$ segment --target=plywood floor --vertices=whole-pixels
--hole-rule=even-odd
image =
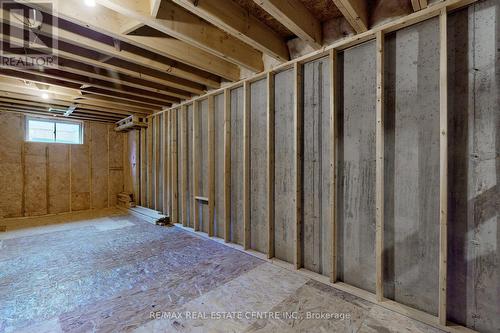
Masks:
[[[438,330],[385,309],[249,255],[176,227],[162,228],[117,210],[92,213],[92,218],[84,219],[85,214],[52,218],[57,224],[0,232],[0,332],[249,332],[438,332]],[[332,319],[307,319],[308,314],[316,316],[332,316]],[[23,223],[36,224],[33,219]],[[51,220],[44,218],[42,224]]]

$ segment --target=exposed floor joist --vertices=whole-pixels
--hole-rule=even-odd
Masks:
[[[262,54],[250,46],[231,36],[180,7],[171,3],[164,1],[161,3],[157,18],[152,17],[147,10],[147,0],[97,0],[98,3],[106,7],[130,18],[141,22],[193,46],[234,63],[255,72],[261,72],[264,68],[262,58]]]
[[[369,27],[368,6],[366,0],[332,0],[343,15],[357,33],[361,33],[367,31]]]
[[[287,44],[274,31],[235,3],[231,1],[207,0],[173,0],[173,2],[227,32],[246,43],[278,60],[282,62],[289,60],[289,54]]]
[[[277,20],[287,27],[291,31],[296,35],[303,40],[313,48],[319,50],[322,46],[322,33],[321,22],[313,16],[299,0],[255,0],[253,1],[261,7]]]

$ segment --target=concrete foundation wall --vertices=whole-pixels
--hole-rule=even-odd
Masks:
[[[339,134],[339,182],[340,188],[338,192],[338,252],[339,256],[338,269],[339,277],[342,281],[362,289],[374,292],[375,288],[375,123],[376,83],[375,42],[368,42],[343,52],[339,58],[341,81],[341,104],[339,108],[341,125],[341,130]]]
[[[124,142],[125,134],[114,132],[112,124],[84,122],[84,145],[53,144],[24,141],[25,116],[17,113],[0,112],[0,119],[0,188],[0,218],[31,216],[38,216],[112,206],[116,205],[116,195],[124,189]]]
[[[385,273],[384,289],[386,297],[421,310],[437,315],[438,304],[439,232],[439,66],[439,26],[438,17],[386,36],[385,51],[385,190],[385,255],[384,261]]]
[[[295,250],[294,242],[295,236],[296,218],[295,211],[296,213],[295,194],[296,190],[294,134],[294,91],[293,87],[294,79],[294,74],[293,70],[288,70],[283,72],[276,74],[275,79],[275,256],[280,259],[288,262],[293,263]]]
[[[239,88],[231,90],[231,148],[231,234],[230,232],[232,242],[242,245],[243,243],[243,232],[244,228],[243,223],[243,88]]]
[[[328,276],[331,272],[332,239],[331,206],[331,156],[332,142],[330,114],[330,91],[329,66],[328,57],[316,61],[304,64],[304,125],[304,139],[303,150],[304,154],[303,205],[303,227],[304,267],[312,271]]]
[[[500,332],[500,230],[499,222],[500,202],[499,180],[500,174],[500,102],[500,0],[487,0],[449,15],[448,31],[449,73],[449,181],[450,191],[449,195],[448,262],[448,304],[453,305],[447,308],[449,319],[481,332],[495,333]]]
[[[250,131],[250,212],[251,238],[251,248],[264,253],[267,251],[267,215],[268,185],[267,164],[268,166],[267,147],[267,80],[261,80],[251,84],[250,88],[251,92]]]

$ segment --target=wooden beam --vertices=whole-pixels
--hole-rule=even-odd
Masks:
[[[193,200],[192,204],[193,206],[193,225],[195,232],[200,230],[198,204],[194,198],[199,195],[199,182],[200,172],[199,153],[200,145],[199,141],[200,137],[199,110],[199,103],[195,102],[193,105],[193,127],[193,144],[192,148],[193,158],[192,156],[193,163]]]
[[[162,0],[149,0],[150,4],[150,13],[152,17],[157,18],[155,17],[159,14],[158,13]]]
[[[250,126],[251,99],[250,84],[247,80],[243,85],[243,219],[244,231],[243,248],[246,250],[251,248],[251,235],[250,196],[251,192],[250,185]]]
[[[185,64],[225,78],[231,81],[239,80],[239,71],[238,67],[225,60],[199,49],[179,40],[171,38],[160,38],[133,36],[125,35],[121,33],[124,22],[128,22],[133,18],[110,10],[101,6],[97,6],[91,11],[79,0],[67,0],[58,2],[57,13],[53,14],[80,25],[88,27],[99,32],[132,44],[136,46]],[[29,5],[41,9],[49,10],[44,4],[30,3]],[[172,66],[171,71],[175,70]]]
[[[289,60],[289,55],[288,48],[284,40],[280,37],[269,27],[250,14],[244,9],[232,1],[206,0],[173,0],[173,2],[232,35],[258,50],[282,62]]]
[[[153,171],[153,122],[154,118],[148,118],[147,139],[147,207],[153,209],[153,179],[152,177]]]
[[[273,73],[268,73],[267,76],[267,145],[268,163],[267,167],[268,181],[267,215],[268,223],[268,229],[267,238],[268,246],[267,255],[269,259],[273,258],[275,255],[275,78]]]
[[[163,191],[162,196],[163,208],[163,212],[165,215],[169,215],[168,208],[168,169],[167,167],[169,160],[167,153],[168,151],[168,113],[164,113],[162,121],[163,134],[162,141],[163,142],[162,149],[162,156],[163,160],[162,171],[163,176],[162,183]]]
[[[171,207],[172,209],[172,184],[171,180],[172,170],[172,146],[171,142],[172,140],[171,119],[172,113],[175,111],[172,109],[164,115],[167,117],[166,136],[166,160],[165,171],[166,185],[165,190],[167,193],[166,210],[171,217],[172,212]]]
[[[149,13],[146,13],[142,10],[147,6],[144,2],[149,0],[97,0],[98,3],[126,16],[152,27],[184,42],[205,51],[222,58],[253,71],[258,72],[263,70],[262,54],[250,46],[231,36],[229,36],[221,30],[179,7],[169,2],[162,1],[157,18],[152,17]]]
[[[421,11],[420,2],[419,0],[411,0],[412,7],[414,11],[415,12],[419,11],[420,9]]]
[[[383,272],[384,264],[384,206],[385,201],[384,194],[384,159],[385,155],[384,151],[384,35],[382,31],[378,31],[376,39],[376,70],[377,90],[376,113],[376,201],[376,296],[378,301],[382,301],[384,297],[384,290],[383,286],[384,280]]]
[[[166,73],[171,75],[171,84],[182,89],[182,87],[188,88],[190,86],[182,81],[176,81],[175,77],[181,78],[206,85],[213,88],[219,87],[220,83],[208,77],[200,75],[182,66],[175,65],[174,61],[167,62],[158,60],[125,50],[117,50],[114,46],[106,43],[68,30],[57,29],[57,39],[66,43],[97,52],[109,58],[97,60],[102,66],[108,59],[115,58]],[[48,25],[43,25],[34,32],[42,39],[52,38],[52,27]],[[23,27],[17,22],[9,20],[10,16],[5,14],[0,15],[0,21],[7,23],[12,27],[21,28]],[[63,56],[70,57],[71,52],[67,44],[60,44],[56,46],[66,53]],[[135,37],[120,34],[116,34],[111,37],[120,38],[124,35],[128,39],[135,39]],[[57,7],[59,11],[66,7],[66,0]],[[12,36],[5,36],[4,34],[3,38],[9,42]],[[30,6],[39,7],[40,5],[30,3]],[[139,46],[136,41],[130,41],[130,43]],[[39,44],[38,40],[35,44]],[[85,18],[85,11],[83,15]]]
[[[187,187],[188,183],[188,151],[187,118],[187,108],[184,104],[183,106],[181,106],[179,117],[180,117],[180,127],[179,129],[180,133],[181,155],[181,204],[182,222],[183,226],[187,227],[188,223],[188,217],[187,213],[188,209],[188,191]]]
[[[154,128],[155,132],[154,139],[154,146],[155,166],[154,170],[155,178],[155,193],[154,191],[155,199],[155,210],[159,212],[162,211],[162,207],[163,205],[160,194],[160,183],[161,161],[161,140],[162,136],[161,129],[161,121],[162,115],[157,115],[159,116],[154,117]]]
[[[146,139],[147,127],[140,130],[140,175],[140,205],[146,207],[147,205],[147,148]]]
[[[331,167],[330,165],[331,187],[330,191],[331,199],[330,207],[331,209],[331,239],[332,243],[331,248],[331,270],[330,283],[337,283],[337,222],[338,206],[337,202],[338,170],[338,118],[339,92],[339,78],[337,74],[337,52],[334,50],[330,50],[329,55],[329,66],[330,88],[330,122],[331,144]]]
[[[302,182],[302,172],[303,152],[302,148],[303,136],[303,66],[299,63],[294,63],[294,131],[295,171],[296,184],[295,197],[296,210],[295,215],[296,219],[295,234],[295,268],[298,269],[302,268],[303,264],[302,231],[302,193],[303,189]]]
[[[366,0],[333,0],[338,9],[342,12],[343,15],[357,33],[359,33],[367,31],[369,26],[369,17],[367,2]]]
[[[428,0],[419,0],[420,8],[423,9],[427,8],[428,4]]]
[[[172,136],[171,145],[171,157],[172,165],[171,169],[172,177],[171,175],[172,180],[171,184],[172,192],[172,202],[171,215],[172,223],[179,223],[178,200],[178,139],[177,120],[178,110],[174,109],[172,113],[171,120],[171,138]]]
[[[225,89],[224,92],[224,222],[225,220],[224,229],[224,239],[226,243],[231,241],[231,92],[229,89]]]
[[[209,237],[214,237],[215,209],[215,142],[215,115],[214,96],[208,96],[208,138],[207,136],[208,143],[208,207],[209,211],[208,216],[208,233]]]
[[[299,0],[254,0],[255,3],[261,7],[272,16],[296,35],[303,40],[314,49],[320,49],[322,46],[322,39],[321,22],[311,14]]]
[[[440,12],[439,18],[440,62],[440,106],[439,110],[440,118],[440,194],[439,206],[440,208],[439,233],[439,301],[438,314],[440,325],[446,325],[447,321],[447,247],[448,249],[447,238],[448,208],[448,75],[447,64],[448,60],[447,53],[447,12],[444,7]]]

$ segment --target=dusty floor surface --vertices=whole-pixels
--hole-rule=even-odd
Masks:
[[[29,228],[0,233],[0,332],[35,332],[39,333],[76,332],[436,332],[440,331],[335,289],[226,246],[175,227],[169,228],[158,227],[133,216],[114,210],[101,216],[97,212],[89,219]]]

